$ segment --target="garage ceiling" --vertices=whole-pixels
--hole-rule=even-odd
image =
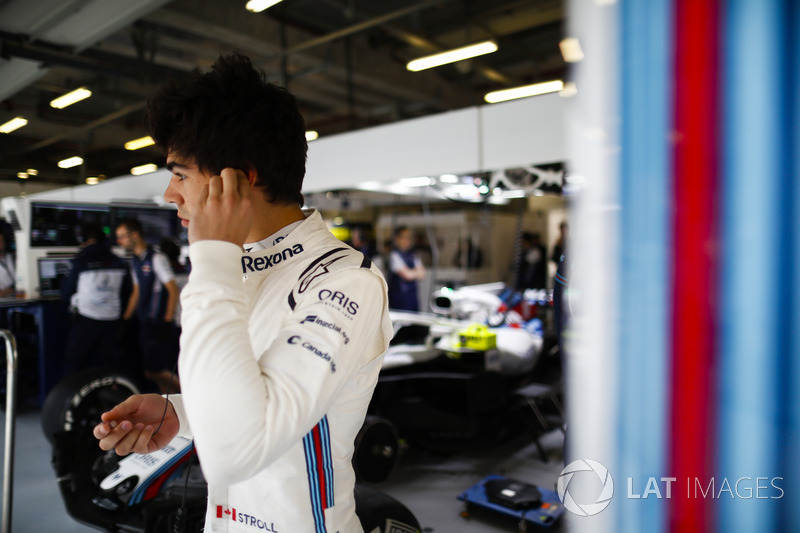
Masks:
[[[0,124],[20,115],[28,120],[27,126],[0,136],[0,180],[18,180],[17,173],[32,168],[39,172],[28,180],[45,183],[82,184],[87,176],[115,176],[129,173],[132,167],[147,163],[162,164],[163,156],[153,147],[132,151],[123,149],[124,142],[147,135],[141,125],[146,99],[163,80],[208,68],[219,54],[236,50],[251,56],[274,83],[284,85],[297,97],[308,128],[323,136],[481,104],[487,91],[565,77],[566,68],[557,46],[563,35],[564,0],[287,0],[259,14],[245,10],[243,0],[0,0]],[[404,66],[410,59],[492,38],[500,47],[494,54],[421,72],[409,72]],[[93,96],[63,109],[51,108],[49,101],[80,86],[92,90]],[[57,162],[76,154],[84,159],[83,165],[69,169],[58,169]]]

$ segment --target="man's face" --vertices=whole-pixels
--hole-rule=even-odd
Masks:
[[[410,230],[405,230],[398,233],[395,238],[395,246],[400,250],[404,251],[409,250],[412,246],[412,242]]]
[[[167,162],[166,166],[172,173],[169,184],[164,194],[164,199],[168,202],[176,204],[179,217],[183,226],[187,228],[193,215],[200,193],[209,182],[211,174],[207,172],[201,172],[193,160],[183,158],[170,151],[167,156]]]
[[[115,233],[116,239],[118,244],[123,247],[126,251],[131,252],[135,252],[135,245],[134,247],[135,240],[133,235],[130,231],[126,226],[123,225],[116,228]]]

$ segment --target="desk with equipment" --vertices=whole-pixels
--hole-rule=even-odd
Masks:
[[[31,399],[39,406],[43,403],[47,393],[62,378],[62,364],[67,335],[70,325],[66,302],[62,302],[60,294],[61,283],[70,273],[72,255],[67,256],[38,258],[38,278],[40,297],[35,299],[15,298],[0,299],[0,322],[14,334],[18,345],[20,394],[22,400]]]

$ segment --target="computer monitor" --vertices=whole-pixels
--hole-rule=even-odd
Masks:
[[[39,290],[41,298],[61,298],[60,290],[63,281],[70,273],[72,266],[72,257],[47,257],[38,259]]]
[[[183,242],[188,242],[187,231],[180,225],[176,210],[172,208],[123,205],[111,205],[111,215],[112,227],[114,228],[126,218],[133,218],[138,219],[142,226],[144,240],[150,245],[159,245],[162,239],[167,238]]]
[[[48,202],[33,202],[31,206],[30,246],[35,247],[59,247],[76,246],[80,244],[80,229],[83,224],[91,223],[98,224],[107,235],[110,230],[110,209],[109,205]]]

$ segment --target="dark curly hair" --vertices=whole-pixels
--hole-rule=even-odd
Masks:
[[[140,221],[136,218],[128,217],[124,218],[117,223],[117,228],[124,227],[129,233],[132,232],[137,233],[143,237],[144,233],[143,227]]]
[[[283,88],[268,83],[262,70],[254,66],[248,57],[235,53],[219,57],[209,72],[166,83],[149,99],[145,125],[158,146],[166,153],[170,151],[194,161],[200,170],[217,174],[227,167],[240,169],[246,172],[254,171],[257,175],[256,185],[262,187],[271,202],[303,205],[302,184],[304,178],[307,148],[304,120],[297,107],[295,98]]]

